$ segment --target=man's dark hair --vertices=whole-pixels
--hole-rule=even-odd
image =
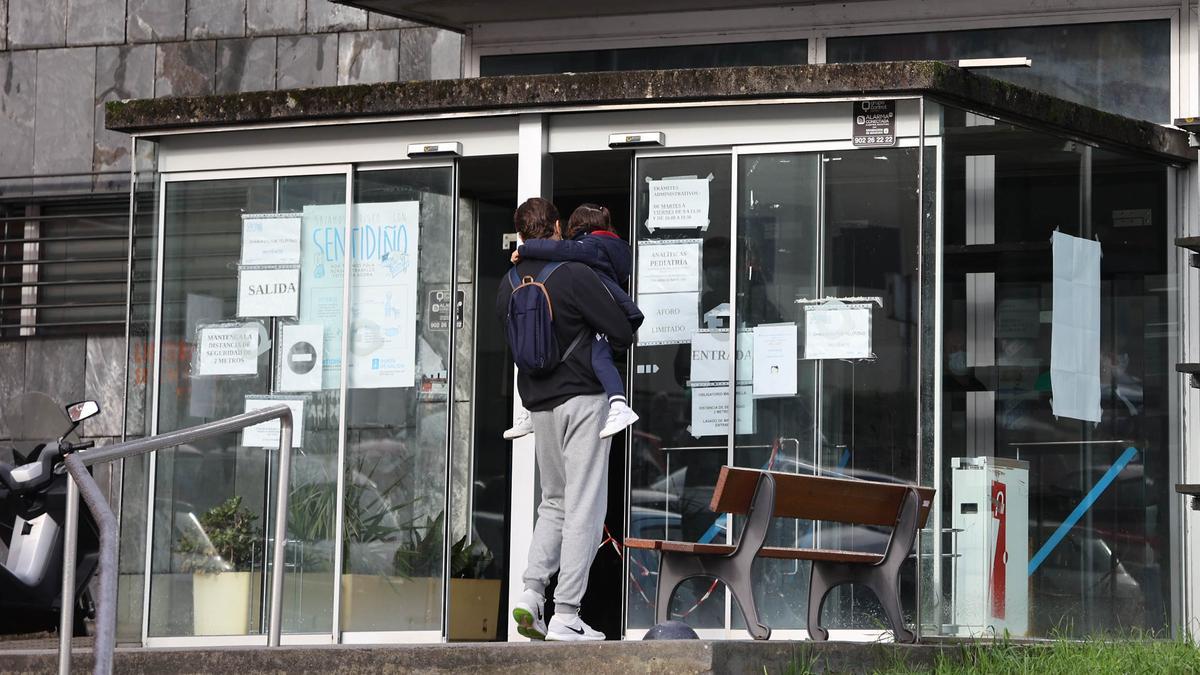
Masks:
[[[569,219],[565,238],[572,239],[582,234],[597,230],[612,231],[611,214],[607,208],[593,203],[584,203],[574,210]]]
[[[555,232],[555,224],[559,219],[558,209],[550,201],[537,197],[526,199],[516,210],[514,214],[514,224],[522,240],[545,239],[552,237]]]

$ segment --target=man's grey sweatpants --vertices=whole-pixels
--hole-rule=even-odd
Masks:
[[[559,576],[554,598],[556,612],[577,612],[587,586],[590,568],[601,540],[607,503],[609,454],[611,439],[598,438],[606,420],[609,404],[604,394],[573,397],[550,411],[531,412],[535,438],[536,462],[540,477],[541,499],[524,577],[525,587],[543,594],[551,575],[558,569]]]

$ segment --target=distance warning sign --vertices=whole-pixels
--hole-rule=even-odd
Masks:
[[[853,103],[852,144],[856,147],[891,147],[896,145],[896,100],[870,100]]]

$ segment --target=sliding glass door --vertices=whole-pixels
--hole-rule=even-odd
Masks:
[[[722,464],[788,472],[914,483],[919,480],[921,326],[933,318],[919,311],[921,219],[920,162],[915,141],[897,147],[857,149],[846,143],[733,147],[731,152],[681,155],[648,152],[637,159],[635,171],[636,299],[648,319],[638,333],[631,372],[633,405],[642,416],[630,441],[629,536],[711,543],[734,543],[741,524],[707,508]],[[755,564],[757,606],[777,635],[805,635],[809,565],[805,562],[764,560]],[[722,588],[710,579],[695,579],[680,586],[668,611],[669,618],[683,619],[706,636],[740,635],[745,622]],[[769,545],[882,551],[889,533],[886,528],[822,526],[780,519],[769,534]],[[626,629],[636,632],[653,625],[658,558],[651,551],[629,551]],[[825,627],[874,632],[884,619],[875,597],[844,586],[825,603]],[[902,576],[904,607],[916,607],[916,564]]]
[[[447,163],[367,170],[343,166],[278,173],[254,171],[166,175],[162,203],[158,344],[154,414],[156,434],[213,421],[277,402],[290,404],[296,417],[285,562],[284,631],[291,641],[441,641],[444,631],[448,439],[454,335],[447,299],[453,296],[457,223],[455,167]],[[265,632],[277,450],[272,429],[266,426],[158,453],[153,461],[152,517],[147,530],[150,578],[144,634],[150,644],[259,644]]]

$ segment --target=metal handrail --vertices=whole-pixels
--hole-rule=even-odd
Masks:
[[[279,647],[281,635],[284,557],[293,422],[291,408],[285,404],[279,404],[228,418],[164,434],[66,455],[63,460],[70,477],[67,486],[60,623],[59,674],[66,675],[70,672],[71,650],[74,617],[75,575],[78,527],[78,499],[80,495],[97,522],[99,529],[100,550],[98,572],[99,591],[97,601],[96,633],[93,648],[96,675],[110,675],[112,671],[116,626],[118,530],[116,518],[102,490],[88,471],[88,466],[132,457],[237,431],[273,419],[280,419],[279,461],[271,581],[271,597],[267,646]]]

